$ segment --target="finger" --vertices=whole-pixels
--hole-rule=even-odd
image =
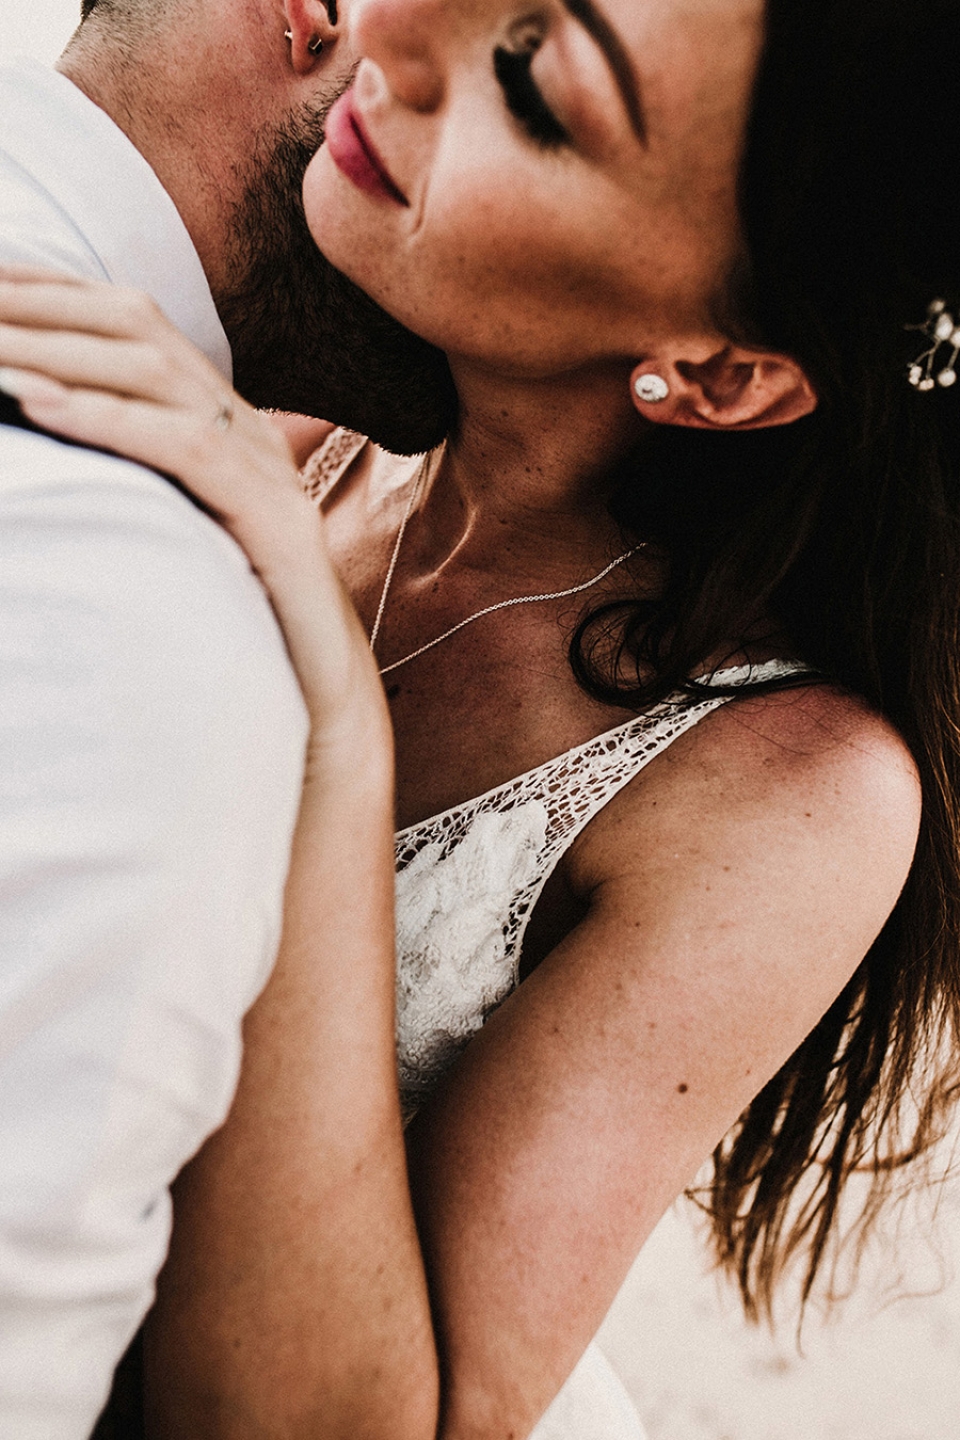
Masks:
[[[61,401],[64,387],[58,382],[46,376],[10,367],[0,366],[0,391],[22,402],[31,400],[38,403],[56,404]]]
[[[175,405],[188,405],[195,396],[213,388],[179,352],[172,354],[149,342],[116,339],[70,331],[41,330],[0,322],[0,365],[44,373],[64,384],[111,390],[123,395],[140,397]]]
[[[67,386],[31,371],[0,367],[0,386],[17,399],[25,415],[43,428],[86,445],[107,449],[179,478],[205,504],[223,519],[232,519],[239,505],[261,500],[261,481],[289,471],[289,484],[299,495],[296,473],[281,437],[258,413],[227,391],[205,411],[196,406],[178,411],[146,399],[126,398],[102,390]]]
[[[38,273],[34,279],[11,282],[0,273],[0,320],[25,326],[78,331],[122,338],[150,338],[177,335],[175,328],[151,298],[140,291],[103,282],[81,281]]]
[[[100,333],[127,335],[134,329],[133,315],[142,316],[139,329],[145,329],[147,313],[159,315],[160,311],[136,291],[99,281],[83,280],[46,271],[22,270],[18,276],[0,267],[0,317],[20,323],[95,330]]]
[[[64,385],[46,375],[19,368],[0,367],[0,388],[17,399],[24,414],[45,428],[82,443],[113,450],[158,469],[173,469],[171,462],[177,458],[186,461],[189,448],[195,444],[199,427],[196,414],[176,415],[148,400],[122,397],[102,390]],[[216,427],[216,415],[210,415],[211,429]]]
[[[12,282],[31,281],[43,281],[77,285],[98,284],[107,282],[96,282],[48,267],[2,262],[0,266],[0,280],[8,280]]]

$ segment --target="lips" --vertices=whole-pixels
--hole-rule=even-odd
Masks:
[[[360,189],[367,193],[405,207],[409,207],[409,201],[393,180],[376,150],[370,141],[353,107],[353,96],[348,90],[330,110],[326,122],[326,147],[336,167]]]

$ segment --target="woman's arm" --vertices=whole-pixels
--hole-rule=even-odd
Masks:
[[[898,737],[857,702],[817,687],[733,702],[708,716],[648,766],[588,827],[572,854],[570,881],[590,906],[586,917],[491,1018],[410,1129],[410,1165],[445,1378],[443,1435],[453,1440],[525,1435],[561,1385],[605,1315],[631,1263],[659,1219],[758,1090],[783,1064],[839,992],[883,924],[908,872],[919,815],[918,787],[910,758]]]
[[[254,1437],[300,1433],[343,1440],[424,1440],[435,1431],[437,1384],[434,1343],[404,1161],[393,1049],[392,847],[388,748],[379,726],[359,717],[350,735],[312,750],[293,850],[280,955],[269,984],[244,1024],[245,1056],[238,1093],[225,1127],[209,1141],[175,1186],[175,1235],[145,1336],[146,1386],[151,1437]]]
[[[217,372],[140,295],[22,274],[0,281],[0,381],[39,425],[114,450],[178,476],[241,542],[269,592],[297,670],[312,722],[305,783],[287,886],[283,936],[274,973],[246,1020],[244,1065],[232,1114],[177,1181],[175,1235],[145,1342],[150,1435],[249,1438],[283,1432],[287,1405],[305,1434],[349,1440],[420,1440],[436,1432],[437,1376],[428,1301],[409,1197],[396,1080],[393,1015],[392,743],[382,688],[364,635],[327,559],[318,513],[302,493],[288,449],[274,426],[231,392]]]

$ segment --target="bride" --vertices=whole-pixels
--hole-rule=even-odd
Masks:
[[[153,1434],[502,1437],[620,1437],[641,1433],[624,1394],[589,1342],[646,1236],[712,1153],[709,1204],[718,1252],[754,1312],[765,1309],[789,1260],[804,1256],[806,1293],[828,1261],[841,1187],[854,1168],[873,1167],[878,1201],[897,1166],[934,1138],[955,1077],[926,1068],[919,1120],[910,1107],[918,1060],[954,1034],[958,996],[957,734],[958,464],[956,202],[938,169],[957,148],[949,66],[960,20],[955,2],[761,0],[360,0],[351,17],[362,62],[304,182],[308,220],[322,251],[399,319],[448,353],[460,411],[446,446],[419,461],[398,460],[342,430],[330,435],[304,470],[334,562],[371,641],[395,729],[399,1044],[407,1159],[390,1052],[389,752],[380,691],[350,623],[316,625],[332,593],[315,515],[274,425],[241,402],[155,311],[122,292],[23,275],[0,284],[2,380],[36,424],[126,453],[180,478],[241,542],[270,591],[312,712],[313,737],[278,968],[248,1021],[245,1069],[232,1117],[180,1180],[173,1247],[144,1347]],[[333,754],[351,754],[351,805],[332,814],[323,780]]]

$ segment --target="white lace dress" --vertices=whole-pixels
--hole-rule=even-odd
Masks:
[[[406,1114],[412,1114],[475,1033],[519,983],[519,965],[525,928],[545,884],[561,857],[592,818],[657,754],[729,697],[716,695],[698,699],[680,695],[481,795],[399,832],[396,837],[397,899],[397,1034],[399,1073]],[[643,1440],[644,1432],[627,1392],[598,1347],[592,1343],[533,1433],[531,1440]],[[304,475],[309,492],[322,501],[358,451],[361,440],[337,431]],[[796,670],[794,665],[778,661],[716,673],[725,685],[769,678]]]

